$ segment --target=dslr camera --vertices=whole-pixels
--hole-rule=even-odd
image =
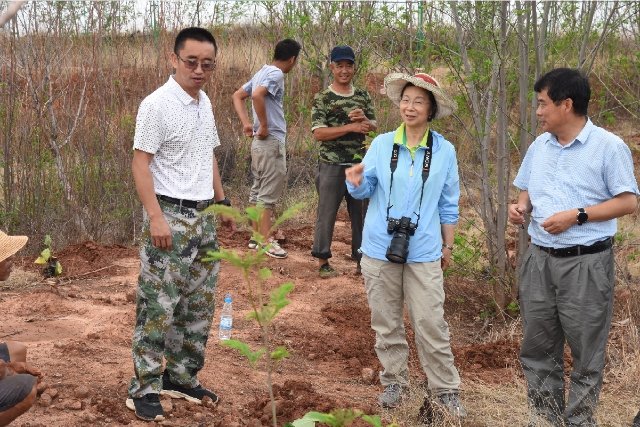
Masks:
[[[412,223],[409,217],[402,217],[400,220],[392,218],[388,218],[387,232],[394,235],[386,252],[386,258],[390,261],[396,263],[406,263],[408,255],[409,240],[410,236],[413,236],[417,227],[416,223]]]

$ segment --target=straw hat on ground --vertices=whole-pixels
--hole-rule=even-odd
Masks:
[[[424,73],[419,73],[412,76],[401,73],[393,73],[385,76],[384,83],[386,93],[390,100],[399,106],[403,89],[409,82],[416,86],[425,89],[433,94],[437,105],[437,111],[434,118],[440,118],[448,116],[455,112],[458,107],[457,103],[452,97],[442,90],[436,79],[429,75]]]
[[[13,255],[25,245],[28,239],[28,236],[9,236],[0,230],[0,262],[1,262]]]

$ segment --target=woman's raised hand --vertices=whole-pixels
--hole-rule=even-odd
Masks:
[[[345,170],[346,178],[348,182],[357,187],[362,183],[363,179],[363,171],[365,167],[364,163],[360,163],[349,168]]]

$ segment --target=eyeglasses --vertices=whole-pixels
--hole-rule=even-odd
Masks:
[[[427,101],[419,98],[412,101],[409,99],[400,99],[400,104],[406,106],[412,105],[415,106],[428,106],[431,104]]]
[[[187,69],[194,70],[198,68],[198,66],[200,66],[203,72],[207,72],[212,71],[214,70],[216,66],[216,62],[210,62],[202,63],[204,62],[199,62],[189,59],[186,60],[180,57],[180,56],[176,54],[176,55],[180,60],[184,62],[184,64]]]

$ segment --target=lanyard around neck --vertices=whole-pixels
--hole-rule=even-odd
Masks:
[[[423,196],[425,184],[429,175],[432,156],[433,138],[432,132],[429,130],[425,136],[427,139],[426,149],[423,161],[422,176],[422,182],[420,199],[418,212],[413,212],[417,217],[416,226],[417,228],[420,217],[419,211],[420,212]],[[391,193],[394,173],[397,168],[398,157],[399,155],[400,145],[394,142],[391,154],[390,165],[391,172],[389,196],[387,211],[387,222],[389,219],[389,213],[392,206],[390,203]],[[406,146],[406,139],[404,141]]]

